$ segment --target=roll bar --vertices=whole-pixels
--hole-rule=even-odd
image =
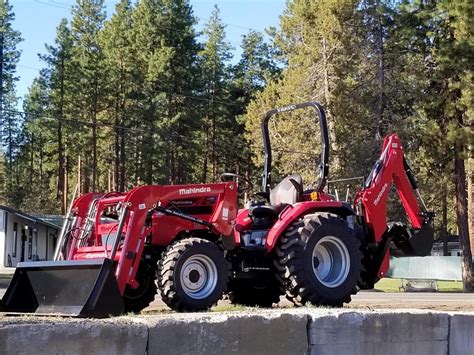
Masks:
[[[283,113],[307,107],[313,107],[315,110],[317,118],[319,118],[322,146],[321,157],[321,161],[319,165],[319,180],[315,191],[321,191],[325,186],[329,170],[328,160],[329,158],[329,143],[327,123],[325,112],[321,104],[314,102],[304,102],[270,110],[265,113],[261,123],[262,132],[265,156],[263,177],[262,182],[262,192],[269,193],[271,180],[271,171],[272,155],[268,124],[270,118],[277,113]]]

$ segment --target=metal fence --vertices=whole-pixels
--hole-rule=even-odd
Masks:
[[[462,280],[461,257],[457,256],[429,256],[425,257],[390,258],[390,269],[387,276],[392,278],[409,279],[451,280],[456,281]]]

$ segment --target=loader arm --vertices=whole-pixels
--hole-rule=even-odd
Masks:
[[[147,185],[138,187],[126,193],[104,195],[98,194],[88,194],[86,199],[81,197],[78,201],[84,202],[76,208],[76,225],[73,229],[74,237],[70,245],[67,260],[85,260],[105,258],[111,259],[116,263],[115,274],[122,295],[128,283],[132,287],[138,287],[135,277],[147,238],[151,237],[150,242],[154,245],[164,246],[169,245],[180,232],[201,229],[207,229],[215,236],[227,236],[231,234],[233,229],[232,222],[235,218],[237,209],[237,188],[234,182],[194,185],[172,185],[168,186],[154,185]],[[206,220],[164,207],[170,204],[173,208],[172,200],[191,198],[195,200],[212,200],[212,206],[207,206],[212,213],[202,216]],[[115,223],[102,224],[101,220],[104,209],[114,206],[118,214]],[[186,205],[182,209],[186,211]]]
[[[377,249],[374,255],[374,267],[378,277],[383,277],[389,269],[389,257],[388,250],[391,242],[408,243],[417,242],[422,235],[427,242],[422,249],[430,249],[429,240],[433,238],[431,226],[431,222],[434,215],[426,210],[423,201],[419,195],[415,178],[405,158],[400,140],[395,133],[385,138],[381,155],[375,164],[366,182],[363,191],[356,197],[356,205],[358,205],[358,214],[362,216],[370,242],[377,245]],[[387,222],[387,201],[392,184],[394,185],[411,224],[411,228],[404,226],[400,223],[389,226]],[[418,204],[417,195],[423,205]],[[401,240],[403,237],[406,241]]]
[[[116,238],[108,257],[114,261],[118,255],[118,262],[115,273],[120,293],[124,292],[126,285],[137,286],[135,278],[145,243],[146,238],[151,234],[152,230],[147,221],[149,211],[178,197],[183,193],[183,187],[176,185],[167,186],[151,185],[136,187],[126,194],[121,202],[122,210],[118,222],[117,230],[125,234],[120,247],[121,238]],[[217,196],[216,205],[208,222],[208,228],[216,235],[230,235],[232,231],[232,222],[236,214],[237,189],[234,182],[200,185],[206,188],[203,192],[192,192],[193,197]],[[195,229],[196,221],[187,221],[187,229]],[[171,218],[177,219],[180,217],[172,216]]]
[[[126,193],[90,193],[78,198],[74,203],[58,243],[57,258],[53,261],[19,263],[9,286],[0,302],[0,312],[15,313],[55,314],[86,317],[105,317],[122,314],[125,309],[124,297],[128,286],[133,290],[140,286],[140,282],[136,280],[137,273],[143,254],[145,244],[161,248],[172,243],[181,233],[200,232],[212,240],[231,235],[237,211],[237,186],[235,182],[209,184],[154,186],[140,186]],[[200,200],[201,204],[193,215],[192,211]],[[159,206],[165,206],[164,211],[172,214],[160,212]],[[174,204],[184,200],[187,204],[179,205]]]

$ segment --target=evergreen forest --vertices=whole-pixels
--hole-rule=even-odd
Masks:
[[[437,214],[435,225],[437,235],[458,234],[465,240],[473,239],[473,162],[472,158],[474,102],[474,3],[470,0],[288,0],[278,27],[267,29],[265,33],[251,30],[241,38],[240,50],[226,39],[226,27],[216,6],[203,29],[197,30],[197,20],[189,0],[119,0],[112,14],[106,14],[104,0],[76,0],[70,19],[58,22],[55,42],[47,43],[40,54],[42,68],[20,105],[16,89],[22,35],[15,27],[14,1],[0,0],[0,134],[2,150],[0,166],[0,203],[33,213],[64,214],[75,186],[79,183],[81,193],[92,191],[126,191],[138,185],[217,182],[221,173],[232,172],[247,176],[259,187],[262,169],[263,155],[260,121],[266,110],[304,101],[318,101],[326,108],[330,140],[330,179],[367,176],[378,156],[385,135],[395,132],[401,137],[405,151],[415,171],[425,203]],[[317,180],[320,157],[319,128],[309,110],[274,117],[270,125],[274,164],[273,181],[290,173],[300,173],[308,189]],[[403,212],[393,191],[391,214],[403,219]]]

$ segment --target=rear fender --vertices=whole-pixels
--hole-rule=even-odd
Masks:
[[[317,212],[327,212],[336,214],[344,217],[355,214],[349,204],[339,201],[315,201],[313,202],[304,202],[293,205],[288,205],[280,214],[276,223],[272,227],[268,233],[265,248],[268,253],[272,251],[277,242],[289,225],[305,215]]]

